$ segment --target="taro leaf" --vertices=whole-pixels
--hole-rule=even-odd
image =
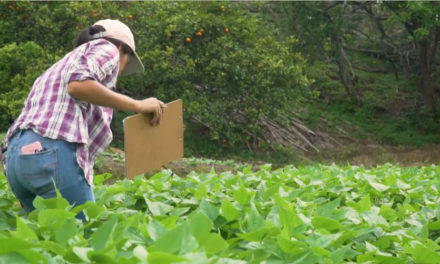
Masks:
[[[87,254],[88,259],[89,259],[95,264],[117,264],[117,263],[114,259],[114,257],[110,257],[110,256],[105,254],[101,252],[92,251],[88,251]]]
[[[312,264],[319,263],[319,257],[310,250],[307,251],[294,256],[294,261],[289,262],[289,263],[294,264]]]
[[[94,185],[99,186],[103,184],[101,183],[103,183],[112,177],[112,174],[108,173],[103,173],[105,174],[100,174],[93,177]]]
[[[208,202],[204,199],[200,202],[199,209],[199,210],[207,216],[210,220],[214,222],[220,214],[219,209]]]
[[[68,219],[73,219],[75,216],[75,214],[70,212],[58,209],[48,209],[43,211],[39,212],[38,217],[38,223],[42,226],[52,226],[52,228],[56,230],[57,229]]]
[[[75,215],[81,212],[82,212],[88,216],[85,212],[86,209],[91,206],[94,205],[96,206],[96,204],[91,202],[92,201],[88,201],[84,204],[78,205],[73,207],[70,211],[70,212],[75,213]]]
[[[21,250],[16,253],[18,253],[27,259],[28,263],[35,264],[48,264],[48,261],[46,257],[42,254],[38,252],[33,249],[24,249],[26,250]]]
[[[277,238],[277,242],[282,251],[283,251],[288,254],[298,254],[305,251],[309,249],[308,245],[306,243],[298,241],[293,241],[286,237],[282,235],[278,235]]]
[[[322,235],[315,233],[308,235],[307,241],[311,247],[320,247],[325,248],[329,246],[337,239],[342,235],[340,234]]]
[[[168,231],[167,230],[161,223],[160,223],[154,219],[151,219],[148,224],[148,233],[153,240],[155,241]]]
[[[252,171],[252,164],[249,165],[243,168],[242,172],[245,174],[251,173]]]
[[[39,210],[54,209],[66,210],[70,210],[71,206],[69,202],[64,198],[60,197],[56,197],[44,199],[38,196],[34,199],[33,203],[34,207]]]
[[[336,250],[331,253],[331,258],[334,264],[336,264],[343,263],[343,262],[345,258],[346,253],[349,248],[349,246],[345,246]]]
[[[341,201],[341,199],[339,196],[338,198],[332,201],[318,207],[317,210],[316,214],[319,216],[327,217],[331,217],[333,214],[335,210],[339,205]]]
[[[159,202],[154,202],[150,201],[144,194],[144,198],[148,206],[149,211],[150,210],[153,215],[161,216],[165,215],[170,212],[173,208],[172,206]]]
[[[145,261],[147,258],[148,253],[144,247],[143,249],[143,247],[139,245],[135,247],[133,251],[134,255],[141,261]]]
[[[124,226],[137,228],[139,227],[142,215],[142,214],[143,213],[139,212],[135,214],[131,216],[130,216],[126,219],[123,222]]]
[[[240,215],[240,212],[229,200],[225,199],[222,204],[221,206],[221,210],[222,214],[227,220],[228,221],[232,221],[238,219]]]
[[[93,249],[92,248],[80,247],[73,247],[72,250],[75,255],[81,260],[84,262],[89,263],[90,263],[90,261],[88,257],[88,252],[93,251]]]
[[[277,227],[264,227],[257,230],[247,233],[240,233],[236,235],[239,237],[245,239],[249,241],[253,241],[258,242],[256,241],[261,241],[264,239],[270,238],[276,236],[281,233],[281,230]]]
[[[179,217],[177,216],[163,216],[161,217],[157,217],[157,219],[161,219],[160,222],[165,228],[170,229],[174,228],[176,225],[177,220],[179,220]]]
[[[90,244],[93,248],[94,250],[99,251],[104,249],[112,240],[112,236],[118,222],[118,219],[116,215],[113,215],[109,220],[102,225],[95,231],[90,240]]]
[[[428,225],[429,229],[432,230],[439,230],[440,228],[440,221],[436,221],[434,222],[430,222]]]
[[[359,212],[360,213],[371,210],[371,204],[370,195],[369,193],[363,197],[358,203],[353,204],[353,208]]]
[[[188,212],[191,208],[189,207],[184,207],[180,208],[173,208],[173,210],[171,210],[169,214],[173,216],[180,216]]]
[[[4,254],[0,255],[0,264],[11,264],[15,263],[26,264],[30,263],[25,257],[16,252],[11,252]]]
[[[264,219],[263,219],[253,203],[252,202],[251,207],[248,213],[248,224],[250,232],[258,230],[264,227],[265,227],[265,223]]]
[[[20,238],[32,243],[38,242],[39,240],[38,238],[32,229],[27,225],[26,225],[20,217],[16,216],[17,224],[17,233],[16,237]]]
[[[10,238],[1,238],[0,241],[0,255],[10,252],[15,252],[20,250],[31,249],[29,248],[39,247],[38,244],[33,244],[19,238],[12,237]]]
[[[329,231],[332,231],[337,230],[341,228],[341,224],[339,222],[329,218],[320,216],[315,216],[312,220],[311,222],[314,228],[319,229],[325,229]]]
[[[171,254],[163,252],[153,252],[148,254],[147,259],[148,263],[153,263],[168,264],[182,262],[186,262],[190,260],[184,257]]]
[[[68,241],[75,236],[76,236],[77,232],[77,227],[75,219],[66,219],[66,220],[58,230],[56,231],[55,236],[56,240],[63,246],[66,246]]]
[[[375,180],[376,177],[371,175],[366,174],[362,174],[363,178],[368,182],[368,184],[376,190],[380,192],[383,192],[390,188],[389,186],[379,183],[376,181]]]
[[[191,231],[193,236],[199,241],[207,235],[210,231],[213,223],[211,221],[205,214],[201,213],[197,213],[197,214],[193,216],[188,220],[188,224],[190,225]]]
[[[9,199],[5,198],[0,198],[0,209],[7,210],[13,205],[13,201]]]
[[[398,258],[393,256],[388,256],[379,255],[375,256],[376,261],[374,262],[378,263],[395,264],[408,263],[408,261],[404,261],[406,260],[402,258]]]
[[[277,183],[273,186],[267,189],[264,194],[264,200],[268,200],[269,198],[273,197],[274,194],[279,192],[279,190],[281,183],[279,182]]]
[[[155,250],[173,254],[183,251],[191,250],[199,246],[197,241],[191,233],[191,229],[187,222],[180,225],[169,231],[157,239],[155,245]]]
[[[291,230],[295,227],[300,225],[304,223],[294,211],[289,208],[281,207],[279,208],[280,222],[280,223],[289,230]]]
[[[436,264],[440,263],[440,254],[433,250],[423,245],[417,244],[416,244],[413,250],[412,254],[414,259],[417,263],[430,264]]]
[[[209,233],[200,239],[200,243],[201,245],[205,250],[205,251],[208,255],[212,255],[217,253],[218,252],[228,248],[229,244],[220,236],[217,234],[211,233]]]
[[[250,200],[251,199],[251,195],[246,189],[244,186],[245,185],[241,185],[239,189],[235,191],[233,196],[236,201],[240,204],[243,205],[247,204]]]
[[[0,230],[8,230],[11,228],[10,225],[6,222],[7,221],[0,218]],[[1,234],[0,237],[1,239]]]
[[[61,255],[61,256],[65,254],[65,250],[63,246],[55,242],[51,241],[40,241],[40,245],[46,250],[52,252],[57,255]]]
[[[440,220],[440,203],[438,203],[436,209],[436,217],[439,222]]]
[[[48,262],[47,260],[42,254],[35,251],[31,249],[27,249],[25,250],[21,250],[17,252],[10,252],[6,254],[2,255],[0,255],[0,264],[11,264],[15,263],[26,264],[47,264]]]

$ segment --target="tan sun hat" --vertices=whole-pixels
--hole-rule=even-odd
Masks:
[[[130,74],[140,73],[144,71],[144,67],[140,59],[135,51],[135,46],[134,37],[131,31],[128,26],[121,22],[117,20],[109,19],[105,19],[97,22],[93,25],[99,25],[105,28],[106,32],[97,33],[102,37],[106,37],[116,39],[121,41],[126,44],[133,50],[134,54],[130,59],[121,76],[131,75]]]

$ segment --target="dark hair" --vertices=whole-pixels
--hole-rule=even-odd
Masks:
[[[99,25],[97,25],[90,27],[86,28],[80,33],[79,34],[75,40],[74,44],[74,48],[76,48],[92,40],[91,37],[93,35],[102,32],[106,32],[105,28]],[[112,43],[117,47],[122,46],[122,50],[124,54],[134,55],[134,53],[132,49],[125,43],[119,40],[111,38],[105,37],[100,37],[107,40]]]

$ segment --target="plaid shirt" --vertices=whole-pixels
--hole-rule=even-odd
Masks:
[[[67,93],[67,86],[71,81],[94,80],[114,91],[115,90],[119,66],[119,52],[116,46],[103,39],[97,39],[89,42],[75,49],[41,75],[34,83],[20,115],[9,129],[0,147],[0,155],[6,151],[11,137],[18,129],[31,129],[43,137],[65,140],[69,142],[77,143],[77,160],[79,165],[83,170],[88,183],[93,187],[93,169],[94,161],[112,141],[113,137],[110,127],[113,109],[99,106],[75,99]],[[5,166],[4,157],[1,163]]]

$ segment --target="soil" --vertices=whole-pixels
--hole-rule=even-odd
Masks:
[[[345,165],[349,164],[354,165],[363,165],[367,168],[378,166],[386,163],[399,164],[399,166],[425,166],[436,165],[440,163],[440,145],[432,145],[422,148],[406,148],[392,147],[373,145],[351,145],[322,153],[306,156],[301,160],[291,161],[295,165],[309,165],[313,163],[332,164]],[[183,177],[187,175],[193,171],[199,173],[207,173],[214,169],[216,173],[221,173],[227,171],[236,172],[237,168],[231,165],[219,164],[190,164],[180,161],[165,165],[163,169],[170,169],[175,175]],[[114,177],[105,183],[110,184],[119,179],[123,179],[124,169],[124,163],[121,161],[115,161],[113,157],[104,156],[94,170],[96,174],[110,172]],[[262,161],[252,161],[253,167],[254,171],[258,170],[258,166],[267,163]],[[110,149],[111,153],[121,154],[123,151],[116,149]],[[159,171],[153,171],[146,174],[147,177],[153,175]]]

